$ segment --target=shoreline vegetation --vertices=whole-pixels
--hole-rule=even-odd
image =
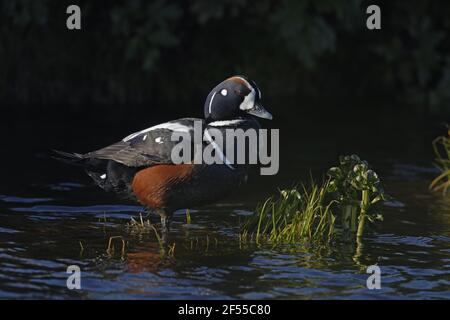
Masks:
[[[442,192],[444,196],[448,194],[448,191],[450,187],[450,127],[448,127],[447,136],[444,135],[437,138],[433,141],[433,147],[436,157],[436,165],[441,172],[431,183],[429,187],[432,191],[438,192]]]
[[[338,239],[346,241],[355,240],[359,242],[370,224],[382,220],[380,205],[387,198],[378,175],[372,170],[367,162],[354,155],[340,157],[338,166],[330,168],[327,173],[327,179],[321,184],[311,181],[309,186],[303,184],[284,190],[280,190],[279,195],[271,197],[257,207],[256,212],[245,221],[241,229],[240,238],[244,241],[254,241],[258,244],[265,241],[276,244],[293,244],[305,239],[329,242]]]

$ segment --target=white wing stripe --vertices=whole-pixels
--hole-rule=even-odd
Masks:
[[[128,141],[141,134],[151,131],[159,129],[167,129],[173,131],[177,131],[189,133],[193,129],[190,127],[176,122],[168,123],[165,123],[154,126],[143,130],[132,134],[128,136],[123,139],[124,142]]]

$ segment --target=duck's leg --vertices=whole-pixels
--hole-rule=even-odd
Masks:
[[[157,211],[160,216],[161,220],[161,227],[162,237],[164,241],[166,240],[169,233],[171,218],[172,218],[172,214],[164,210],[159,210]]]
[[[170,231],[170,227],[171,217],[169,216],[161,216],[161,223],[163,232],[168,232]]]
[[[150,218],[151,218],[153,214],[154,216],[155,211],[154,213],[154,210],[153,210],[148,207],[144,207],[144,218],[147,218],[151,220]]]

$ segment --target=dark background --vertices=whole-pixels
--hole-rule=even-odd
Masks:
[[[263,104],[275,115],[275,121],[263,125],[279,128],[286,151],[282,155],[282,161],[294,161],[296,155],[321,154],[332,164],[341,153],[361,153],[368,158],[374,153],[378,157],[432,160],[431,140],[442,133],[450,112],[450,3],[446,1],[426,1],[300,0],[265,0],[117,1],[0,0],[0,133],[2,137],[2,162],[10,165],[30,167],[28,172],[45,177],[52,162],[42,162],[52,148],[70,151],[86,152],[117,141],[129,134],[163,121],[188,116],[202,117],[204,99],[211,88],[233,74],[244,74],[257,82],[262,91]],[[81,7],[81,30],[69,31],[66,27],[66,7],[74,3]],[[371,3],[381,6],[381,30],[368,30],[366,9]],[[6,175],[12,174],[9,166],[2,166]]]

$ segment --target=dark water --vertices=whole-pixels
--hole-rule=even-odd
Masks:
[[[141,207],[106,194],[89,183],[89,179],[75,169],[56,163],[45,157],[45,150],[58,146],[70,150],[88,151],[92,147],[112,142],[111,137],[87,138],[74,128],[63,131],[60,126],[46,127],[37,125],[21,130],[21,136],[31,140],[29,148],[17,147],[17,143],[6,143],[5,147],[14,154],[5,165],[0,195],[0,298],[166,299],[219,298],[356,299],[450,299],[450,199],[428,193],[427,185],[436,172],[433,168],[430,142],[434,132],[427,131],[415,122],[404,126],[395,121],[387,123],[377,119],[369,123],[335,124],[332,118],[321,120],[315,118],[305,127],[292,123],[281,128],[282,150],[280,173],[277,177],[255,177],[238,193],[217,204],[191,211],[192,223],[186,225],[184,210],[176,213],[169,242],[173,251],[161,250],[153,230],[144,231],[126,226],[131,217],[138,219]],[[338,154],[355,152],[371,162],[385,181],[386,190],[395,199],[385,204],[384,213],[385,221],[372,233],[365,237],[362,245],[336,244],[331,246],[303,243],[292,246],[273,248],[265,245],[243,244],[239,241],[239,223],[250,214],[256,203],[276,189],[307,178],[310,172],[316,177],[335,161]],[[365,267],[376,263],[381,269],[381,290],[367,290]],[[81,290],[69,290],[66,286],[68,265],[78,265],[82,270]],[[114,250],[107,250],[110,237],[119,236],[126,242],[123,253],[121,239],[115,238],[113,242]],[[158,223],[154,215],[151,221]]]

